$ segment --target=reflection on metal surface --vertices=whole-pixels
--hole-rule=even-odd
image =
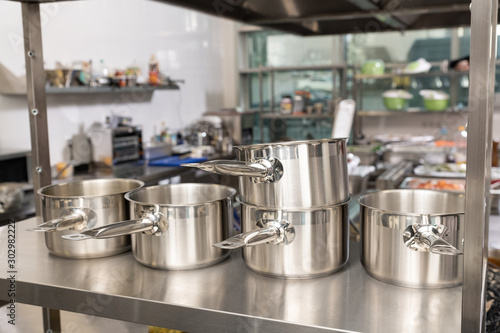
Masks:
[[[442,238],[443,236],[447,236],[447,227],[442,225],[436,226],[428,224],[413,224],[405,229],[403,236],[403,240],[406,246],[411,249],[416,251],[429,252],[436,254],[451,255],[461,255],[463,252],[454,247]]]
[[[99,179],[76,181],[51,185],[41,188],[38,192],[41,197],[44,221],[58,219],[64,220],[75,212],[84,213],[88,228],[101,227],[116,222],[130,219],[128,202],[124,199],[124,193],[141,187],[145,184],[141,181],[130,179],[112,179]],[[91,240],[84,242],[75,242],[64,239],[60,236],[75,234],[74,226],[60,231],[59,222],[57,230],[44,233],[46,245],[50,252],[61,257],[82,259],[97,258],[124,252],[130,250],[131,243],[129,235],[105,240]],[[72,221],[68,221],[67,226],[71,226]],[[78,223],[78,219],[74,221]]]
[[[132,238],[132,251],[136,260],[147,266],[160,269],[177,270],[194,269],[213,265],[222,261],[229,256],[230,250],[213,247],[212,244],[222,241],[232,235],[232,200],[237,190],[227,186],[212,184],[193,184],[186,184],[163,185],[148,187],[131,192],[126,195],[126,199],[130,201],[132,206],[132,217],[141,217],[152,208],[164,217],[159,222],[161,234],[155,235],[143,233],[133,233]],[[168,228],[165,227],[167,223],[161,221],[168,221]]]
[[[430,252],[415,251],[407,247],[404,240],[406,234],[408,242],[411,237],[408,233],[408,228],[417,225],[439,226],[442,230],[447,229],[446,233],[441,235],[442,239],[456,249],[463,249],[462,241],[464,236],[464,214],[465,202],[463,194],[451,193],[429,190],[387,190],[378,192],[373,192],[360,196],[358,200],[361,206],[361,262],[368,273],[378,279],[385,282],[409,287],[438,288],[460,285],[462,281],[463,256],[437,254]]]
[[[249,246],[254,246],[260,244],[289,245],[295,238],[295,230],[292,224],[285,220],[281,220],[261,219],[256,222],[256,226],[260,228],[244,232],[223,241],[219,243],[213,244],[213,246],[225,249],[234,249]]]
[[[195,270],[169,271],[152,269],[139,264],[130,252],[93,260],[69,260],[48,254],[41,233],[25,232],[26,228],[39,224],[42,219],[35,218],[18,223],[18,260],[23,263],[17,282],[21,287],[16,297],[17,302],[49,307],[56,305],[69,311],[158,326],[175,328],[190,332],[218,333],[223,331],[240,332],[297,332],[318,333],[327,331],[346,332],[421,333],[455,333],[460,331],[460,307],[461,287],[426,290],[400,287],[380,282],[367,274],[359,262],[359,244],[352,243],[349,262],[335,274],[313,279],[288,280],[271,278],[257,274],[246,268],[239,250],[234,251],[229,259],[217,265]],[[0,244],[5,244],[7,237],[7,228],[1,227],[0,232]],[[8,288],[8,279],[0,276],[0,289]],[[0,251],[0,261],[6,262],[8,253]]]
[[[348,230],[349,226],[348,217],[348,203],[330,207],[323,207],[311,209],[275,209],[250,205],[242,202],[241,209],[242,231],[246,232],[259,228],[258,223],[263,220],[287,221],[294,229],[294,240],[287,245],[281,244],[261,244],[243,248],[244,261],[249,268],[259,273],[274,277],[294,279],[325,276],[337,271],[348,261]]]

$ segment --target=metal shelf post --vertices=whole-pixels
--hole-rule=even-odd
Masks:
[[[486,320],[486,281],[490,200],[490,187],[492,144],[492,120],[494,104],[495,63],[496,55],[496,33],[498,4],[497,0],[484,1],[480,0],[473,0],[471,10],[471,27],[469,109],[467,147],[466,198],[465,221],[464,267],[462,303],[462,332],[485,332]]]
[[[26,69],[28,109],[30,122],[32,155],[33,171],[33,185],[35,193],[41,187],[52,184],[49,150],[46,95],[45,88],[45,74],[43,62],[43,54],[42,37],[40,13],[40,5],[37,3],[26,3],[22,2],[22,16],[24,40]],[[35,194],[35,206],[37,215],[41,215],[41,211],[40,202]]]

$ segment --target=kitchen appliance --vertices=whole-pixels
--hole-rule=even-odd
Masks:
[[[27,183],[31,182],[32,177],[31,156],[31,152],[29,151],[8,150],[2,149],[0,152],[0,182],[12,182]]]
[[[225,110],[221,111],[213,111],[204,113],[204,116],[215,116],[220,117],[224,126],[227,130],[229,136],[231,137],[233,144],[238,145],[248,145],[253,143],[254,132],[253,129],[256,122],[255,117],[256,113],[252,111],[238,112],[234,110]]]
[[[233,212],[232,203],[236,190],[227,186],[212,184],[190,184],[161,185],[142,188],[126,194],[125,198],[130,204],[130,212],[133,220],[124,221],[84,231],[78,234],[64,235],[65,241],[86,240],[75,244],[84,244],[88,242],[101,242],[132,234],[132,251],[135,259],[143,265],[159,269],[170,270],[181,270],[194,269],[213,265],[227,258],[230,253],[229,250],[217,248],[211,245],[232,235],[232,220]]]
[[[237,161],[216,160],[199,163],[183,164],[183,166],[194,167],[206,171],[229,176],[239,176],[239,189],[242,199],[246,203],[262,207],[275,208],[307,208],[334,205],[345,202],[349,199],[349,193],[346,144],[347,138],[283,142],[236,147]]]
[[[41,199],[42,215],[45,222],[37,227],[29,230],[45,232],[45,242],[49,252],[60,257],[80,259],[97,258],[117,254],[130,250],[130,236],[123,236],[103,241],[94,240],[87,243],[77,243],[63,239],[61,236],[73,233],[77,230],[83,230],[129,219],[129,205],[123,195],[132,190],[142,187],[144,183],[140,181],[131,179],[94,179],[49,185],[39,189],[38,193]]]
[[[234,249],[243,247],[243,256],[245,263],[250,269],[267,276],[290,279],[298,279],[319,277],[331,274],[342,268],[348,259],[348,232],[349,228],[348,209],[349,202],[326,207],[287,209],[271,208],[252,205],[241,202],[241,213],[242,233],[213,245],[225,249]]]
[[[361,235],[360,252],[362,265],[369,274],[380,281],[401,286],[419,288],[439,288],[455,286],[462,284],[463,262],[462,252],[463,246],[465,214],[465,195],[456,193],[428,190],[397,189],[368,193],[360,196],[357,200],[360,205]]]
[[[131,162],[136,162],[143,159],[142,132],[142,127],[123,124],[119,124],[117,127],[105,126],[96,122],[89,130],[88,135],[92,143],[93,161],[111,167],[121,164]]]

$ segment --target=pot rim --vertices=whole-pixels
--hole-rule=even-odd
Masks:
[[[70,199],[79,198],[96,198],[108,196],[113,195],[124,194],[130,191],[136,190],[141,188],[146,184],[142,181],[134,179],[122,178],[97,178],[95,179],[90,179],[74,181],[53,184],[42,187],[36,192],[40,195],[47,198],[66,198]],[[69,184],[90,183],[94,182],[125,182],[138,184],[136,188],[122,191],[117,191],[113,193],[102,194],[88,195],[56,195],[44,193],[42,193],[52,188],[65,186],[69,186]]]
[[[229,198],[233,198],[236,194],[237,190],[232,187],[225,185],[218,184],[200,183],[180,183],[178,184],[170,184],[150,186],[140,188],[130,191],[125,194],[125,199],[132,203],[142,205],[153,205],[161,207],[187,207],[198,206],[206,204],[215,202]],[[220,198],[213,199],[209,199],[205,201],[196,203],[185,203],[179,204],[167,203],[147,202],[135,200],[129,197],[140,191],[152,191],[157,188],[168,188],[183,187],[194,186],[198,187],[218,187],[227,189],[231,193],[228,196]]]
[[[274,148],[284,146],[308,145],[313,145],[325,143],[332,143],[342,141],[346,142],[350,138],[344,137],[340,138],[330,138],[326,139],[308,140],[286,141],[283,142],[269,143],[254,144],[242,146],[235,146],[236,149],[241,150],[250,150],[257,149]]]
[[[286,212],[293,211],[318,211],[338,208],[338,207],[342,206],[347,205],[352,201],[352,196],[349,196],[349,198],[343,202],[331,205],[327,205],[310,207],[288,207],[284,208],[276,207],[270,207],[258,205],[247,203],[242,200],[239,195],[236,199],[237,202],[248,207],[262,210],[271,211],[288,211]]]
[[[465,206],[463,211],[458,211],[442,213],[429,213],[431,214],[406,212],[394,210],[384,209],[377,207],[372,206],[361,202],[363,198],[369,195],[374,195],[381,192],[424,192],[441,193],[448,196],[463,197],[465,198],[465,193],[452,192],[426,189],[392,189],[388,190],[382,190],[366,193],[354,199],[361,206],[372,209],[380,211],[385,213],[398,214],[402,214],[410,216],[420,216],[424,215],[437,216],[443,216],[461,214],[465,214]]]

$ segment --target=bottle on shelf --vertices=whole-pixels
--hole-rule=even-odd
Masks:
[[[160,84],[160,80],[159,67],[158,62],[154,54],[152,54],[150,58],[149,65],[149,85],[154,86],[156,86]]]
[[[287,115],[292,113],[293,101],[291,95],[283,95],[280,106],[281,113]]]
[[[98,76],[101,77],[105,78],[109,77],[109,72],[103,59],[100,59],[99,66]]]

